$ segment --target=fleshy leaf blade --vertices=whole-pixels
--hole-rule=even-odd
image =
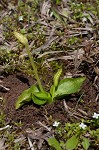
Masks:
[[[90,145],[89,139],[87,138],[83,138],[82,145],[84,149],[84,150],[88,150],[88,149]]]
[[[31,101],[31,92],[30,88],[25,90],[24,90],[20,96],[18,98],[15,104],[15,109],[18,109],[25,104]]]
[[[66,149],[69,150],[73,150],[77,147],[79,140],[77,136],[75,135],[71,137],[71,138],[67,140],[66,145]]]
[[[50,89],[50,93],[52,97],[51,101],[52,103],[55,96],[55,86],[53,84]]]
[[[33,85],[30,87],[31,93],[41,92],[40,91],[40,90],[38,86],[39,85]]]
[[[35,104],[39,105],[43,105],[48,101],[44,99],[40,99],[38,98],[34,95],[32,95],[32,100]]]
[[[52,137],[50,138],[48,138],[48,144],[57,150],[62,150],[59,143],[56,139],[57,138]]]
[[[43,96],[44,93],[40,91],[40,90],[37,85],[35,85],[31,87],[32,95],[32,100],[35,104],[40,105],[42,105],[46,103],[47,101],[47,99],[43,99],[44,94]],[[42,95],[42,93],[43,93],[43,94]]]
[[[86,78],[84,77],[79,77],[77,78],[67,78],[60,81],[58,86],[55,92],[55,98],[59,98],[65,96],[69,94],[72,94],[80,91],[80,89],[83,83]]]
[[[45,92],[37,92],[33,94],[35,95],[35,96],[40,99],[45,99],[49,100],[51,97],[49,93]]]

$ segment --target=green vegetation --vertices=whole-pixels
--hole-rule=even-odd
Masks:
[[[81,70],[85,60],[88,64],[89,62],[88,67],[92,66],[93,67],[90,71],[91,76],[95,77],[94,67],[98,67],[98,56],[97,49],[99,42],[98,34],[99,14],[99,0],[94,0],[96,1],[89,0],[85,2],[85,4],[83,0],[70,0],[65,3],[61,0],[51,0],[51,8],[49,3],[47,2],[48,10],[45,9],[45,14],[41,14],[41,10],[43,2],[42,0],[38,0],[32,1],[31,0],[26,3],[22,1],[18,2],[18,6],[14,6],[5,10],[5,8],[1,14],[0,27],[0,76],[4,73],[9,74],[19,71],[23,72],[33,77],[37,78],[37,84],[32,86],[24,91],[19,97],[16,103],[16,109],[31,101],[38,105],[42,105],[48,103],[54,102],[56,100],[61,99],[70,94],[74,93],[79,92],[80,88],[82,84],[85,79],[85,77],[68,78],[62,79],[62,77],[67,75],[67,72],[73,73],[79,75],[84,73]],[[99,114],[95,114],[93,119],[84,120],[80,123],[73,123],[69,122],[64,125],[60,123],[58,127],[53,128],[53,132],[54,136],[48,139],[48,144],[52,149],[61,150],[66,150],[79,149],[88,150],[89,148],[96,149],[99,145]],[[21,146],[19,142],[15,142],[15,140],[18,136],[19,131],[23,125],[21,121],[17,122],[6,122],[6,115],[2,110],[0,113],[0,140],[5,138],[5,144],[8,150],[21,150]],[[15,30],[22,34],[27,36],[26,43],[20,44],[20,42],[16,42],[15,38],[13,34]],[[84,57],[79,60],[78,58],[74,60],[71,55],[77,50],[78,52],[81,48],[84,52],[85,58]],[[0,102],[1,106],[4,105],[4,99],[0,96]],[[11,129],[10,127],[2,130],[3,127],[6,127],[8,123],[11,124]],[[59,53],[50,53],[44,54],[45,52],[56,51]],[[24,48],[24,44],[28,52],[28,57]],[[93,42],[87,46],[86,42],[90,42],[91,41]],[[66,58],[66,57],[70,52],[69,59]],[[87,52],[85,48],[88,48],[89,45],[89,51]],[[95,60],[93,60],[94,54],[95,52]],[[57,37],[54,41],[53,37]],[[91,48],[92,50],[91,56],[90,54]],[[97,84],[94,88],[98,88]],[[43,46],[40,50],[37,49]],[[52,42],[50,44],[50,40],[52,40]],[[76,66],[77,65],[77,70],[76,71]],[[80,99],[82,101],[84,102],[84,100]],[[82,66],[79,64],[82,63]],[[43,82],[44,88],[42,85]],[[22,37],[24,40],[24,36]],[[58,51],[62,51],[61,53]],[[50,76],[48,79],[48,75]],[[40,77],[42,78],[40,81]],[[40,76],[39,78],[38,73]],[[1,12],[1,6],[0,9]]]
[[[48,141],[49,145],[53,147],[57,150],[73,150],[78,148],[81,149],[87,150],[91,147],[96,146],[94,145],[99,145],[99,114],[95,113],[94,112],[93,118],[89,120],[82,120],[82,123],[65,123],[65,125],[64,126],[60,124],[59,123],[57,127],[56,125],[56,128],[55,133],[56,131],[56,136],[54,137],[49,138]],[[59,141],[56,140],[59,139]]]
[[[16,109],[20,108],[20,107],[26,103],[31,101],[32,99],[34,103],[38,105],[42,105],[46,103],[50,103],[54,101],[56,99],[62,98],[69,94],[73,94],[74,93],[79,92],[80,88],[82,84],[85,79],[85,77],[73,78],[75,79],[71,78],[67,78],[60,81],[59,80],[60,76],[62,72],[62,69],[59,69],[57,73],[54,76],[54,84],[51,86],[50,91],[49,93],[45,91],[41,84],[40,78],[39,78],[36,66],[35,67],[34,59],[31,54],[29,48],[29,46],[27,38],[21,34],[17,32],[14,32],[15,37],[26,47],[27,53],[29,57],[31,63],[32,69],[33,67],[34,72],[38,85],[34,85],[32,86],[28,89],[23,92],[18,99],[15,106]]]

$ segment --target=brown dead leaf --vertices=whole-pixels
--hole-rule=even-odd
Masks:
[[[36,140],[37,142],[38,149],[40,150],[44,141],[47,141],[50,136],[52,136],[52,131],[49,132],[49,131],[42,127],[38,129],[37,129],[33,131],[34,130],[28,129],[26,131],[27,137],[29,137],[31,141]]]

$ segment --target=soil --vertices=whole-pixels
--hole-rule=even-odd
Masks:
[[[51,7],[51,13],[55,8],[56,15],[45,14],[50,11],[46,11],[44,15],[43,8],[47,4],[49,10],[50,3],[37,4],[33,2],[33,13],[32,10],[32,5],[26,8],[27,2],[24,6],[25,0],[23,0],[24,3],[17,6],[15,8],[9,5],[9,9],[6,0],[1,0],[0,3],[1,14],[0,39],[0,46],[2,51],[0,59],[0,124],[2,124],[0,128],[2,129],[0,133],[0,146],[3,145],[3,149],[8,150],[16,150],[20,148],[13,148],[15,145],[15,140],[19,140],[23,142],[19,142],[21,150],[25,150],[32,149],[28,140],[28,136],[32,139],[32,143],[40,150],[52,150],[46,141],[47,138],[56,134],[54,128],[54,126],[50,132],[48,128],[52,126],[55,121],[59,121],[63,125],[68,122],[72,123],[76,122],[80,122],[84,119],[89,120],[95,112],[99,114],[99,55],[98,16],[98,2],[92,3],[92,1],[88,1],[82,0],[81,5],[77,5],[70,3],[64,1],[63,4],[56,5],[52,2]],[[24,61],[21,67],[21,57],[25,51],[21,45],[18,46],[18,41],[15,42],[12,34],[14,30],[21,30],[24,34],[28,34],[30,49],[34,51],[34,56],[35,62],[37,61],[37,65],[38,71],[41,76],[43,86],[47,89],[51,84],[51,80],[55,71],[60,67],[61,65],[63,69],[62,76],[67,77],[69,73],[71,77],[85,76],[86,79],[81,88],[81,92],[67,96],[63,99],[60,99],[52,103],[41,106],[35,105],[32,101],[26,104],[19,109],[15,111],[15,103],[22,92],[33,84],[36,84],[36,80],[32,77],[28,75],[29,74],[28,70],[31,72],[30,65],[28,65],[28,58],[23,59]],[[92,4],[92,9],[89,4],[87,9],[84,5],[83,7],[83,2],[88,2]],[[99,150],[98,144],[88,150]],[[63,7],[66,7],[67,15],[62,15],[60,12],[64,12]],[[6,130],[1,128],[5,126],[10,124],[11,128]],[[2,123],[2,113],[3,111],[5,121]],[[62,53],[56,53],[55,50],[62,50]],[[14,53],[7,52],[10,48]],[[20,139],[20,135],[24,137],[22,141]],[[79,10],[82,9],[82,13],[79,15]],[[86,18],[83,18],[82,14],[84,14]],[[58,18],[57,14],[59,10],[59,16]],[[49,51],[54,53],[45,53]],[[29,69],[25,69],[24,71],[24,66]],[[22,15],[24,19],[18,19],[22,17]],[[22,73],[26,71],[28,74]],[[50,68],[49,72],[46,70]],[[14,134],[14,140],[12,135],[12,134]],[[44,57],[40,57],[41,54]],[[40,58],[38,61],[36,58]],[[54,24],[56,24],[54,29]],[[2,145],[2,140],[4,141]],[[10,143],[12,147],[10,148]],[[75,11],[77,8],[77,12]],[[88,17],[86,16],[88,13]]]
[[[17,74],[13,74],[5,76],[3,80],[2,78],[3,84],[4,86],[10,89],[10,90],[5,92],[5,91],[0,92],[0,94],[3,98],[4,96],[4,105],[0,108],[5,112],[6,116],[6,122],[13,124],[13,122],[17,122],[16,123],[21,121],[23,125],[23,130],[29,127],[34,126],[32,127],[37,127],[37,122],[39,121],[47,125],[48,125],[52,124],[55,120],[59,121],[63,123],[70,121],[71,118],[65,110],[64,103],[63,105],[63,100],[58,100],[55,102],[51,104],[48,104],[44,106],[37,106],[32,103],[32,102],[25,105],[21,108],[17,110],[15,110],[15,103],[18,97],[22,92],[22,91],[26,89],[30,86],[35,83],[35,80],[33,78],[26,75],[22,73],[15,73]],[[99,101],[98,92],[95,85],[93,83],[91,79],[90,80],[87,78],[83,85],[82,89],[81,89],[80,93],[74,94],[70,96],[67,96],[65,99],[67,106],[68,106],[77,112],[79,108],[80,109],[84,111],[88,114],[89,117],[92,116],[93,112],[99,112]],[[97,85],[99,85],[99,77],[97,80]],[[82,98],[82,101],[79,101],[79,99],[82,94],[81,100]]]
[[[2,85],[10,90],[6,90],[5,88],[1,88],[0,91],[0,97],[3,97],[3,102],[1,102],[0,106],[0,110],[6,115],[5,120],[7,126],[8,124],[13,127],[10,132],[14,132],[14,131],[19,135],[24,136],[24,138],[29,137],[33,140],[33,143],[36,139],[37,148],[41,150],[45,150],[50,149],[46,141],[46,137],[47,139],[49,135],[49,133],[51,137],[53,134],[53,130],[50,132],[47,129],[45,132],[45,127],[43,127],[43,131],[41,126],[52,127],[53,123],[56,121],[58,121],[63,125],[68,122],[74,123],[75,122],[81,122],[82,118],[85,119],[91,119],[94,112],[99,113],[99,79],[98,72],[94,69],[94,65],[89,63],[90,62],[82,61],[82,62],[78,69],[77,70],[78,74],[73,77],[82,75],[86,76],[86,78],[85,82],[84,82],[80,92],[78,93],[67,96],[63,99],[58,100],[50,104],[47,104],[43,106],[38,106],[31,102],[27,104],[26,104],[19,109],[15,111],[15,103],[17,99],[23,91],[31,86],[32,84],[36,84],[36,82],[34,78],[25,74],[22,72],[15,71],[13,74],[2,74],[1,85]],[[74,66],[72,66],[68,61],[69,65],[68,68],[64,68],[66,67],[65,63],[64,61],[64,66],[63,73],[65,76],[65,71],[66,69],[70,72],[74,73]],[[21,149],[24,150],[29,149],[28,141],[26,140],[22,140]],[[51,78],[52,77],[44,73],[41,78],[45,77],[46,78],[45,83],[43,80],[43,84],[46,88],[47,83],[50,81]],[[43,146],[41,141],[39,140],[43,139]],[[92,148],[91,146],[92,150],[96,149],[98,150],[98,148]],[[42,138],[45,136],[45,140]],[[39,139],[38,141],[38,137],[39,135]],[[37,137],[35,135],[36,133]]]

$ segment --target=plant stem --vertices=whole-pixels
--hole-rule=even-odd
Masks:
[[[34,62],[34,58],[32,57],[29,49],[29,45],[27,43],[25,46],[30,60],[31,64],[35,74],[36,79],[38,83],[39,87],[42,93],[44,91],[42,86],[41,83],[40,79],[38,75],[37,69]]]

